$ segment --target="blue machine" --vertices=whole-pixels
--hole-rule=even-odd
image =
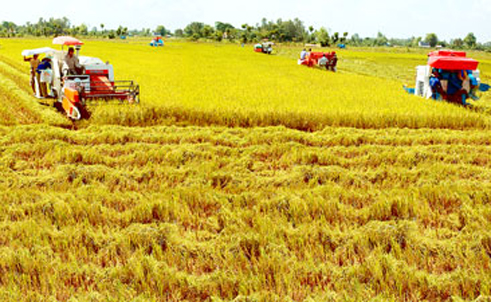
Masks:
[[[417,66],[416,84],[414,88],[410,88],[404,85],[405,91],[428,99],[431,98],[435,100],[445,100],[452,103],[462,104],[463,106],[472,105],[467,101],[471,99],[475,101],[479,100],[478,91],[485,92],[490,90],[490,86],[481,82],[479,69],[477,69],[479,62],[468,57],[465,52],[446,50],[442,50],[429,53],[428,58],[428,65],[424,66]]]
[[[156,37],[148,44],[153,47],[164,46],[164,43],[161,37],[159,36],[157,37]]]

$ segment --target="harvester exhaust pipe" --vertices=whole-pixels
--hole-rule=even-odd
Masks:
[[[81,45],[75,45],[76,55],[78,58],[79,54],[81,48]]]

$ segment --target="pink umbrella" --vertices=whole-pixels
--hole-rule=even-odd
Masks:
[[[52,43],[54,44],[63,45],[67,45],[71,46],[76,45],[83,45],[83,42],[73,37],[67,36],[61,36],[54,38]]]

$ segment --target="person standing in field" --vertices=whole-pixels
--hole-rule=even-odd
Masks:
[[[311,67],[314,65],[314,60],[311,59],[312,50],[310,47],[307,53],[306,58],[306,59],[308,62],[308,66]]]
[[[446,99],[446,94],[442,86],[439,73],[434,69],[433,70],[429,80],[429,84],[432,91],[432,98],[436,100],[439,100],[441,96],[442,99]]]
[[[336,69],[338,59],[335,51],[334,53],[333,51],[332,56],[332,57],[329,63],[329,69],[331,69],[331,71],[336,72],[337,68]]]
[[[37,74],[36,76],[40,79],[39,83],[40,91],[40,95],[45,98],[48,97],[48,93],[47,84],[52,82],[51,81],[51,57],[47,57],[42,60],[42,61],[38,66],[36,70]]]
[[[39,82],[39,76],[36,72],[37,68],[40,63],[39,58],[38,60],[39,55],[38,54],[34,54],[32,58],[26,58],[24,55],[24,60],[25,62],[29,62],[30,64],[31,69],[30,80],[31,87],[35,95],[36,93],[36,87],[35,89],[36,77],[38,80],[38,84]]]

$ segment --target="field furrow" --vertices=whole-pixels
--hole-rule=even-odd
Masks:
[[[481,132],[473,131],[327,128],[314,134],[279,128],[242,129],[185,127],[130,128],[110,126],[92,127],[74,132],[52,127],[23,126],[15,128],[0,128],[0,219],[1,283],[6,286],[35,287],[38,294],[53,295],[62,300],[69,296],[87,297],[76,291],[81,286],[104,297],[116,294],[128,300],[150,290],[158,300],[200,300],[214,297],[229,300],[241,295],[267,301],[287,296],[301,301],[307,298],[341,300],[348,294],[356,300],[366,300],[381,293],[398,300],[445,300],[453,295],[472,300],[489,289],[490,251],[491,153],[490,138]],[[60,282],[64,285],[60,288],[52,285]]]

